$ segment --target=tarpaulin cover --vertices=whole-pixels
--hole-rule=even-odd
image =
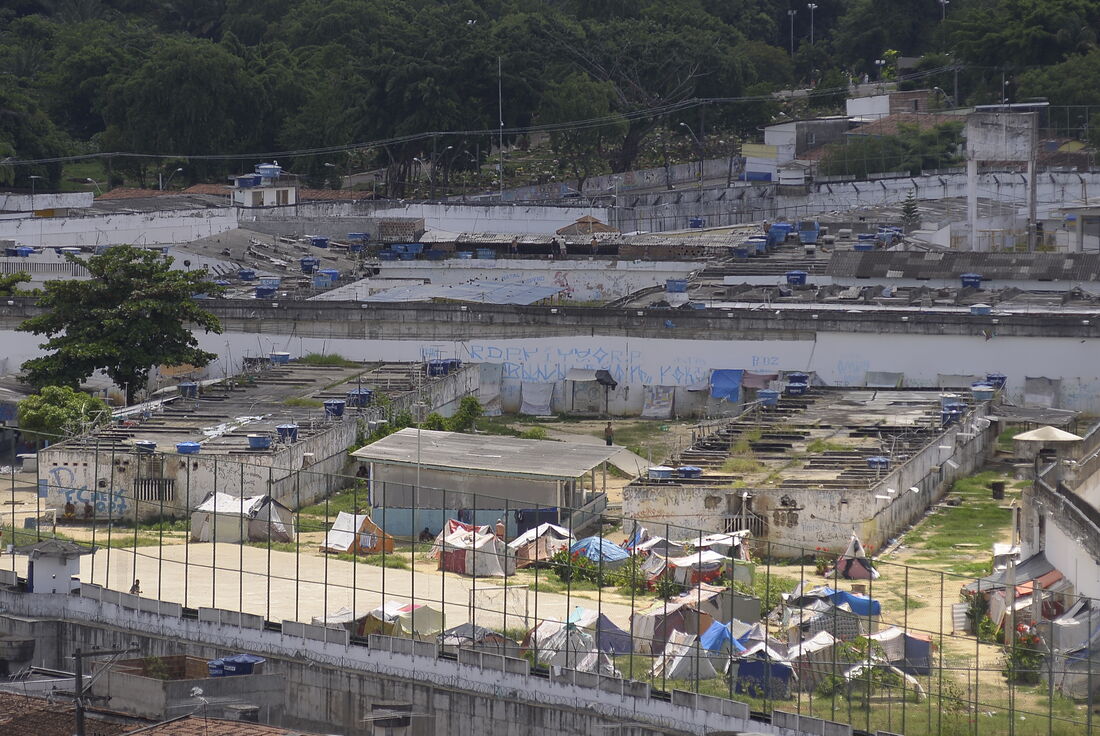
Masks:
[[[741,369],[719,369],[713,371],[711,375],[711,397],[736,402],[739,398],[743,374]]]
[[[641,416],[645,418],[670,418],[673,410],[675,386],[653,386],[645,385],[643,389],[643,404]]]
[[[899,372],[871,371],[865,372],[865,386],[873,388],[899,388],[903,385],[904,374]]]
[[[724,624],[719,621],[714,621],[701,637],[700,642],[703,649],[709,652],[721,651],[728,646],[735,651],[742,652],[746,649],[735,637],[730,624]]]
[[[778,380],[778,373],[757,373],[745,371],[742,378],[742,385],[746,388],[758,389],[767,388],[772,381]]]
[[[847,603],[853,613],[862,616],[876,616],[881,615],[881,605],[879,601],[871,598],[846,591],[834,589],[824,586],[806,594],[831,600],[836,605]]]
[[[503,374],[503,364],[483,363],[480,366],[480,382],[478,392],[478,398],[483,408],[483,415],[488,416],[499,416],[501,412],[500,392]]]
[[[629,633],[616,625],[604,614],[578,606],[572,611],[567,622],[585,630],[593,636],[598,651],[610,653],[614,655],[631,653],[632,649],[632,639]]]
[[[571,555],[582,555],[595,562],[613,563],[627,560],[630,556],[628,552],[616,544],[600,537],[593,536],[582,539],[574,543],[569,550]]]
[[[550,414],[550,409],[555,383],[522,382],[521,387],[521,403],[520,414],[542,416]]]

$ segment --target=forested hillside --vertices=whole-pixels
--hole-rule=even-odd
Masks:
[[[0,12],[0,185],[26,189],[34,175],[54,189],[72,184],[75,163],[48,160],[110,152],[161,155],[175,158],[113,156],[103,175],[144,185],[181,168],[176,184],[206,180],[254,163],[259,153],[284,152],[285,164],[319,183],[345,171],[389,167],[396,182],[428,160],[451,176],[491,172],[489,155],[503,128],[506,145],[524,145],[530,127],[547,130],[554,158],[528,171],[508,171],[521,182],[549,176],[580,178],[600,171],[621,170],[732,145],[781,112],[768,93],[784,88],[817,88],[786,114],[836,109],[850,80],[893,78],[902,57],[923,57],[902,85],[941,88],[945,104],[967,104],[1044,97],[1057,105],[1100,105],[1100,3],[1090,0],[822,0],[813,3],[778,0],[63,0],[8,0]]]

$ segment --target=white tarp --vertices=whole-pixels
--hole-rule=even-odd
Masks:
[[[493,533],[480,534],[474,531],[458,530],[443,540],[442,551],[445,559],[450,560],[460,555],[465,558],[461,570],[457,570],[453,564],[446,564],[445,569],[476,577],[483,576],[505,577],[514,573],[514,559],[510,549]]]
[[[718,676],[712,664],[710,656],[700,648],[695,635],[673,630],[669,637],[663,653],[656,659],[649,675],[654,678],[680,679],[684,680],[711,679]]]
[[[222,493],[212,493],[192,512],[191,527],[191,540],[202,542],[223,542],[262,541],[267,540],[288,542],[293,540],[295,533],[293,512],[267,495],[262,495],[242,498]]]
[[[508,543],[508,548],[517,549],[547,534],[552,534],[563,539],[572,539],[573,536],[569,529],[550,523],[543,523],[536,527],[528,530]]]
[[[674,405],[675,386],[643,385],[643,404],[641,416],[645,418],[652,418],[664,419],[672,417]]]
[[[536,416],[544,416],[551,413],[551,405],[555,383],[541,383],[524,381],[521,385],[521,414]]]
[[[369,514],[357,515],[341,511],[328,533],[321,548],[322,551],[328,551],[336,553],[354,553],[356,535],[363,525],[365,520],[369,520]]]

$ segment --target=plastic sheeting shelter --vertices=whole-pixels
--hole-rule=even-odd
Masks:
[[[515,563],[511,551],[495,533],[484,533],[474,530],[459,529],[444,539],[439,556],[438,569],[476,577],[482,576],[503,577],[513,574],[515,570]]]
[[[711,551],[735,559],[747,561],[751,558],[744,542],[752,534],[747,529],[733,533],[720,533],[708,535],[696,540],[683,540],[680,544],[690,544],[698,549]]]
[[[454,653],[459,649],[474,649],[502,655],[511,654],[517,645],[503,635],[484,627],[468,623],[464,623],[440,633],[437,637],[437,642],[442,650],[449,653]]]
[[[735,369],[717,369],[712,372],[710,379],[710,398],[721,399],[736,403],[740,397],[743,370]]]
[[[544,523],[525,532],[507,544],[514,554],[516,568],[522,568],[549,561],[558,552],[569,547],[574,537],[568,529],[549,523]]]
[[[602,613],[577,606],[569,616],[568,623],[583,629],[592,636],[596,647],[600,651],[612,655],[629,654],[633,647],[633,641],[629,633],[618,626]]]
[[[709,657],[700,646],[695,635],[673,631],[661,655],[657,657],[649,674],[653,678],[662,678],[684,680],[701,680],[714,678],[718,675]]]
[[[738,641],[738,637],[747,634],[751,626],[740,621],[733,620],[728,623],[723,623],[716,620],[711,625],[700,637],[700,643],[703,649],[711,653],[734,652],[744,652],[746,648]]]
[[[930,635],[909,632],[897,627],[891,627],[866,637],[881,645],[887,661],[892,665],[911,675],[928,675],[931,671],[933,660],[933,643]]]
[[[362,637],[367,635],[366,624],[369,614],[357,614],[349,608],[344,607],[326,616],[313,617],[311,621],[313,625],[326,626],[332,628],[344,628],[353,636]]]
[[[245,541],[264,541],[291,542],[295,537],[294,514],[290,509],[266,495],[243,498],[221,493],[212,493],[193,511],[191,519],[191,540],[198,542],[224,542],[239,543]]]
[[[669,558],[665,561],[672,570],[672,578],[681,585],[694,585],[701,582],[709,582],[723,577],[726,564],[730,562],[730,558],[709,550],[702,550],[684,557]]]
[[[795,670],[799,689],[812,692],[826,676],[841,674],[846,663],[836,662],[835,649],[838,640],[827,631],[819,631],[810,638],[789,647],[786,658]]]
[[[555,666],[608,675],[616,673],[613,664],[608,657],[597,650],[593,637],[572,624],[560,625],[558,629],[542,639],[538,645],[537,656],[538,663],[547,666]]]
[[[363,623],[363,634],[374,633],[430,641],[443,631],[445,619],[443,613],[428,606],[420,604],[412,604],[390,601],[368,613]]]
[[[394,539],[372,521],[369,515],[357,515],[341,511],[319,549],[323,552],[346,554],[369,554],[392,553],[394,549]]]
[[[838,558],[834,569],[829,575],[834,576],[839,576],[846,579],[878,579],[879,574],[874,568],[871,562],[867,557],[862,544],[857,536],[853,534],[843,554]]]
[[[785,699],[790,697],[792,689],[797,680],[793,667],[781,654],[762,644],[752,646],[736,660],[737,668],[735,692],[759,698],[776,698]]]
[[[630,557],[628,552],[616,544],[600,537],[593,536],[581,539],[571,545],[569,549],[570,555],[574,557],[581,556],[585,557],[594,563],[612,569],[619,567],[626,563]]]
[[[789,608],[785,609],[784,622],[789,644],[793,645],[810,638],[820,631],[827,631],[840,640],[845,641],[866,634],[869,627],[866,617],[860,617],[853,613],[847,604],[837,605],[825,600],[819,600],[801,608],[793,609]]]
[[[881,616],[881,604],[878,600],[847,591],[837,590],[827,586],[818,586],[801,593],[798,587],[792,593],[785,597],[787,605],[791,607],[802,607],[815,600],[826,600],[838,605],[846,603],[852,612],[860,616]]]

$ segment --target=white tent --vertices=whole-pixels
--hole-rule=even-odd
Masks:
[[[483,534],[476,531],[458,530],[443,540],[439,565],[440,569],[476,577],[483,576],[505,577],[515,573],[515,559],[511,551],[496,534],[489,533]]]
[[[744,542],[752,533],[748,530],[742,530],[731,533],[719,533],[711,534],[695,540],[685,540],[680,544],[690,544],[699,550],[709,550],[736,559],[749,560],[749,553]]]
[[[293,512],[267,495],[248,497],[237,497],[222,493],[212,493],[193,511],[191,522],[191,540],[198,542],[224,542],[239,543],[245,541],[270,541],[288,542],[294,539],[295,529]]]
[[[567,549],[574,539],[573,535],[568,529],[549,523],[543,523],[535,528],[527,530],[506,545],[514,552],[516,566],[521,568],[541,562],[549,561],[556,553],[563,549]]]
[[[540,664],[592,672],[598,672],[604,660],[610,661],[605,657],[600,657],[592,636],[572,624],[559,625],[557,630],[542,639],[538,646],[537,655]],[[612,674],[609,672],[601,672],[601,674]]]
[[[701,649],[696,636],[678,631],[672,631],[661,655],[657,657],[649,674],[654,678],[681,679],[685,680],[706,679],[717,677],[717,673],[712,665],[710,655]]]
[[[388,635],[434,641],[437,636],[444,628],[444,614],[426,605],[404,603],[390,601],[371,611],[367,616],[364,627],[364,634],[377,633]]]
[[[708,549],[704,549],[683,557],[669,557],[666,562],[673,568],[673,579],[682,585],[689,586],[701,581],[710,580],[721,576],[725,565],[731,558]]]
[[[387,534],[371,520],[370,516],[365,514],[358,515],[341,511],[328,533],[320,549],[322,552],[363,554],[393,553],[393,538]]]

